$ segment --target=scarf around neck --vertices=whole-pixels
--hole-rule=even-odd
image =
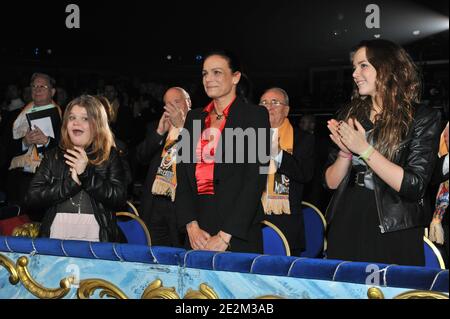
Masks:
[[[289,202],[289,178],[286,176],[277,172],[276,166],[273,158],[270,162],[270,174],[268,175],[266,189],[262,196],[262,202],[265,214],[269,215],[273,214],[278,215],[291,213]],[[276,140],[272,142],[278,143],[280,149],[290,154],[293,154],[294,135],[294,131],[292,126],[288,119],[286,118],[283,123],[275,132],[273,139]]]
[[[161,155],[161,162],[159,167],[158,167],[154,182],[153,183],[151,192],[155,195],[168,196],[174,203],[176,194],[177,180],[176,169],[177,141],[180,130],[178,128],[172,127],[169,132]]]

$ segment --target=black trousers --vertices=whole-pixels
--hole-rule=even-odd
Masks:
[[[152,245],[157,246],[179,247],[183,247],[183,245],[185,234],[180,231],[177,227],[175,205],[167,196],[158,196],[154,195],[153,197],[151,213],[146,223],[149,229]]]

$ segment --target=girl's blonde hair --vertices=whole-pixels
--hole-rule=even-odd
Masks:
[[[108,118],[105,109],[100,101],[96,97],[88,95],[83,95],[74,99],[68,104],[64,113],[61,131],[61,138],[60,147],[65,150],[75,148],[69,136],[67,128],[71,110],[75,106],[83,107],[87,113],[91,131],[91,140],[87,149],[87,153],[90,159],[89,162],[93,165],[100,165],[109,159],[111,148],[116,146],[115,145],[113,134],[108,123]]]

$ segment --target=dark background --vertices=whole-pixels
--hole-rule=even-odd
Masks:
[[[16,84],[22,89],[28,86],[31,74],[38,71],[47,73],[56,78],[57,86],[66,89],[70,99],[83,93],[100,94],[105,83],[114,82],[121,96],[128,99],[121,105],[130,106],[144,96],[151,106],[162,112],[162,95],[168,86],[183,86],[191,95],[194,107],[204,107],[208,101],[201,83],[202,56],[211,49],[225,48],[233,51],[241,57],[245,71],[253,84],[253,101],[257,102],[264,89],[275,86],[285,88],[290,95],[291,119],[295,125],[303,114],[316,115],[316,171],[312,182],[305,187],[304,199],[316,204],[324,211],[330,195],[322,190],[321,175],[330,142],[326,122],[340,106],[349,101],[353,85],[350,52],[361,40],[372,39],[377,35],[403,45],[420,67],[424,79],[423,102],[435,108],[448,111],[448,56],[449,24],[447,0],[336,0],[332,1],[318,0],[309,1],[291,0],[228,0],[216,1],[194,0],[176,1],[100,0],[80,1],[51,0],[28,1],[11,0],[0,2],[0,103],[5,100],[7,84]],[[144,177],[147,167],[138,166],[133,156],[133,149],[145,136],[145,127],[152,120],[159,119],[159,112],[148,112],[134,118],[130,127],[134,137],[129,140],[131,166],[135,182],[132,198],[137,205],[140,192],[138,185]],[[74,3],[80,7],[81,29],[66,29],[66,5]],[[372,2],[380,7],[381,25],[380,29],[367,29],[365,22],[367,17],[366,8]],[[144,95],[139,89],[143,86],[148,88]]]
[[[47,1],[34,1],[2,2],[0,12],[0,100],[4,85],[13,82],[26,84],[32,71],[43,70],[55,76],[58,82],[68,87],[92,86],[99,78],[132,81],[136,77],[143,81],[154,81],[169,85],[200,86],[201,55],[213,48],[226,48],[235,51],[241,58],[254,87],[254,95],[256,99],[263,89],[274,85],[286,88],[291,97],[293,109],[316,110],[334,109],[347,101],[352,87],[349,52],[360,40],[373,38],[375,33],[404,45],[416,61],[422,65],[427,85],[423,93],[426,99],[438,99],[441,105],[448,97],[448,1],[389,1],[385,0],[371,1],[342,0],[330,1],[319,0],[311,1],[288,0],[266,1],[206,1],[202,0],[190,1]],[[366,7],[370,2],[379,5],[381,12],[381,29],[369,29],[365,27]],[[65,7],[71,3],[79,5],[81,13],[81,29],[67,29]],[[439,97],[429,95],[430,87],[438,87]],[[421,30],[420,36],[413,35],[413,30]]]

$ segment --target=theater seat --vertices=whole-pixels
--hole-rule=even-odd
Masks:
[[[126,203],[126,211],[127,211],[134,214],[135,215],[139,217],[140,216],[138,211],[134,204],[132,202],[128,201]]]
[[[144,245],[151,246],[151,240],[149,232],[144,222],[139,217],[134,214],[127,212],[116,212],[117,222],[118,226],[124,234],[129,244]]]
[[[267,221],[262,221],[263,227],[262,226],[263,238],[263,253],[266,255],[273,255],[290,256],[290,250],[288,242],[286,238],[280,229],[273,224]]]
[[[310,258],[322,258],[324,253],[326,250],[326,241],[325,237],[326,225],[326,221],[323,215],[317,207],[307,202],[303,201],[302,204],[302,210],[304,218],[305,232],[305,239],[306,243],[305,251],[302,252],[300,256]]]
[[[444,262],[441,254],[437,247],[425,236],[424,237],[424,241],[425,263],[425,267],[430,268],[436,268],[445,269],[445,264]]]

